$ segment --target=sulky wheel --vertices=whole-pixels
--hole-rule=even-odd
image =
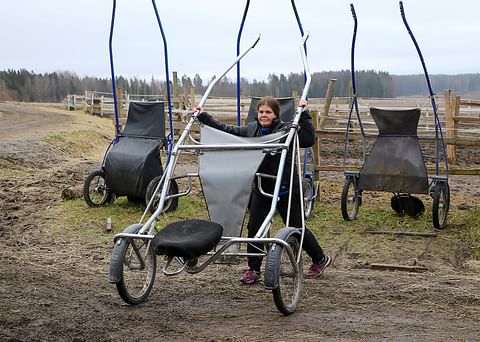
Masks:
[[[315,198],[314,193],[314,182],[310,176],[306,176],[303,180],[302,182],[304,201],[303,199],[304,209],[304,213],[306,220],[310,217],[313,210]]]
[[[151,240],[136,238],[119,238],[116,242],[112,253],[111,268],[110,272],[115,275],[115,283],[120,297],[127,303],[133,305],[139,304],[145,301],[151,292],[154,283],[156,272],[156,256],[151,245]],[[124,233],[129,233],[133,234],[137,233],[142,226],[141,224],[135,224],[126,229]]]
[[[95,170],[87,176],[84,183],[83,192],[83,196],[86,203],[91,207],[96,207],[111,203],[114,198],[114,194],[110,190],[106,182],[105,174],[103,170]]]
[[[147,187],[145,195],[145,201],[147,205],[154,194],[154,197],[152,204],[150,207],[150,212],[153,214],[156,210],[158,206],[161,197],[162,187],[155,193],[155,191],[162,177],[163,176],[157,176],[150,181]],[[178,205],[178,197],[174,197],[166,200],[163,208],[163,212],[171,212],[175,211]],[[169,190],[166,195],[173,195],[178,194],[178,185],[174,179],[171,179],[170,182]]]
[[[303,259],[301,253],[299,240],[301,235],[297,229],[293,228],[284,228],[279,231],[275,237],[286,242],[290,248],[281,245],[276,243],[272,244],[268,253],[265,274],[265,287],[272,290],[274,301],[278,310],[285,315],[289,315],[296,311],[300,298],[303,285]],[[299,262],[296,261],[300,254]]]
[[[355,181],[353,177],[346,177],[344,185],[342,192],[341,203],[341,207],[342,215],[345,221],[351,221],[357,218],[360,202],[360,198],[357,193],[357,186]]]
[[[433,193],[432,216],[433,224],[435,228],[441,230],[446,227],[448,211],[449,211],[450,195],[448,183],[440,182],[434,185]]]

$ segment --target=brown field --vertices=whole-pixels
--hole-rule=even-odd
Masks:
[[[389,196],[374,193],[366,195],[358,221],[348,224],[338,218],[343,174],[338,172],[322,172],[320,201],[315,206],[312,228],[334,261],[322,278],[305,280],[302,298],[297,312],[284,318],[276,309],[271,294],[260,285],[243,286],[237,281],[245,266],[244,261],[237,265],[213,265],[197,275],[182,274],[175,277],[164,277],[158,269],[154,289],[148,301],[135,307],[125,305],[107,279],[113,232],[105,232],[105,209],[89,209],[83,200],[63,201],[60,196],[63,189],[82,185],[85,176],[99,166],[106,148],[114,132],[111,120],[76,112],[67,112],[58,106],[0,103],[0,341],[354,341],[377,340],[410,341],[475,341],[480,337],[480,256],[480,218],[480,176],[452,176],[449,182],[452,194],[451,220],[445,231],[434,231],[427,214],[419,221],[394,216],[388,204]],[[436,232],[436,237],[421,237],[382,235],[374,238],[366,233],[374,221],[378,230]],[[338,140],[327,138],[322,143],[322,159],[338,163],[342,155]],[[120,216],[129,211],[126,222],[135,223],[142,213],[141,208],[118,200],[111,207]],[[460,148],[459,159],[464,167],[479,168],[479,147]],[[425,267],[426,272],[379,271],[369,267],[373,262]],[[113,216],[114,232],[124,230],[119,217]],[[424,197],[427,211],[431,210],[431,199]],[[466,237],[467,232],[478,235]]]

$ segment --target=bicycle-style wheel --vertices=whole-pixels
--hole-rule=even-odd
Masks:
[[[314,190],[314,181],[308,176],[303,179],[302,183],[303,191],[304,203],[303,201],[304,207],[304,214],[306,219],[307,219],[311,216],[314,206],[315,197]]]
[[[267,256],[267,261],[265,275],[265,288],[272,289],[273,299],[278,310],[285,315],[289,315],[296,311],[300,299],[303,286],[303,261],[301,253],[299,240],[300,236],[299,231],[294,228],[283,228],[277,233],[276,237],[286,242],[292,251],[292,255],[289,255],[287,248],[279,244],[273,243]],[[300,254],[299,262],[297,264],[297,259]]]
[[[112,256],[111,267],[110,272],[114,274],[116,281],[115,283],[120,297],[127,303],[133,305],[139,304],[145,301],[148,297],[152,289],[154,283],[156,272],[156,256],[149,240],[137,238],[120,238],[116,241]],[[134,234],[138,232],[142,225],[137,224],[131,226],[125,230],[125,232]]]
[[[447,217],[449,209],[450,200],[450,196],[448,183],[441,182],[434,184],[433,197],[432,212],[432,216],[433,226],[437,229],[441,230],[445,228],[447,223]]]
[[[352,177],[346,177],[344,185],[342,192],[341,203],[341,210],[344,221],[351,221],[356,219],[358,214],[360,202],[359,197],[357,193],[357,188],[356,183]]]
[[[107,185],[104,170],[95,170],[86,177],[84,184],[83,191],[83,195],[84,199],[88,206],[93,207],[98,207],[110,203],[114,197],[114,195]]]
[[[161,195],[162,189],[162,185],[159,190],[155,194],[155,189],[156,189],[161,179],[161,176],[157,176],[150,181],[147,187],[145,195],[145,201],[147,206],[151,199],[153,195],[154,197],[152,204],[150,207],[150,212],[153,214],[158,207]],[[175,211],[178,205],[179,197],[175,197],[166,200],[164,204],[163,211],[161,212],[171,212]],[[178,185],[175,179],[171,179],[169,189],[166,195],[173,195],[178,194]]]

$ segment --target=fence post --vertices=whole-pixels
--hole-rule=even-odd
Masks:
[[[298,92],[294,90],[292,92],[292,97],[294,101],[294,108],[298,103]]]
[[[122,88],[118,87],[116,88],[117,102],[117,110],[119,121],[120,126],[122,127],[124,123],[122,119],[125,119],[126,115],[123,114],[125,113],[123,110],[123,92]]]
[[[173,71],[173,101],[175,105],[175,108],[179,108],[179,102],[178,95],[179,97],[178,80],[178,76],[176,71]]]
[[[452,92],[450,89],[445,91],[445,104],[446,138],[450,141],[454,140],[455,136],[455,132],[454,115],[452,105]],[[447,159],[450,164],[456,164],[456,146],[453,141],[453,143],[447,143]]]
[[[461,103],[461,99],[460,96],[455,96],[455,100],[453,114],[453,130],[452,134],[454,139],[454,143],[452,146],[454,149],[452,156],[452,160],[451,164],[456,164],[457,162],[457,157],[456,152],[458,132],[458,124],[457,117],[459,117],[460,107]]]
[[[315,171],[314,174],[314,180],[319,182],[320,178],[320,172],[318,167],[316,166],[320,166],[320,145],[319,138],[317,134],[315,134],[313,149],[315,164],[316,165],[313,165]],[[310,113],[312,117],[312,121],[314,128],[315,132],[317,132],[318,128],[318,111],[316,110],[311,110]]]
[[[193,87],[191,87],[190,90],[190,94],[189,109],[192,109],[196,104],[195,88]]]
[[[320,117],[319,129],[323,129],[325,128],[329,112],[332,99],[333,98],[336,81],[336,79],[329,79],[328,84],[327,91],[325,99],[325,101],[322,113]]]

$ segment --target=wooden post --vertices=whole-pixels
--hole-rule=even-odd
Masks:
[[[353,100],[353,85],[352,80],[349,80],[348,88],[349,94],[349,108],[351,108]]]
[[[315,165],[313,166],[315,170],[315,174],[314,179],[316,181],[320,180],[320,172],[316,166],[320,166],[320,143],[319,138],[316,133],[315,136],[313,148],[314,157],[315,161]],[[313,127],[314,125],[315,132],[317,132],[318,128],[318,111],[316,110],[311,110],[310,113],[312,117]]]
[[[177,109],[179,105],[178,98],[179,94],[178,83],[178,76],[176,71],[173,71],[173,101],[175,105],[175,106]]]
[[[116,88],[117,104],[118,117],[120,128],[121,130],[126,121],[126,113],[123,109],[123,90],[119,87]]]
[[[461,103],[461,99],[460,96],[455,96],[455,100],[453,114],[453,132],[454,144],[451,146],[454,148],[453,155],[452,153],[453,158],[451,164],[455,164],[457,163],[456,150],[457,142],[456,140],[457,136],[458,124],[457,117],[459,117],[460,107]]]
[[[184,110],[186,109],[185,100],[185,96],[183,95],[179,95],[178,100],[178,104],[179,102],[178,108]]]
[[[445,93],[445,109],[446,131],[446,138],[455,138],[455,127],[454,114],[452,106],[452,91],[448,89]],[[449,164],[456,164],[456,145],[452,144],[447,144],[447,156]]]
[[[329,79],[325,101],[322,113],[320,118],[319,129],[324,129],[326,125],[327,118],[329,113],[331,103],[334,93],[336,79]]]
[[[193,87],[191,87],[190,92],[190,107],[189,109],[193,108],[196,104],[195,88]]]
[[[294,90],[293,92],[292,90],[292,97],[294,101],[294,104],[295,108],[296,108],[298,100],[298,92]]]

